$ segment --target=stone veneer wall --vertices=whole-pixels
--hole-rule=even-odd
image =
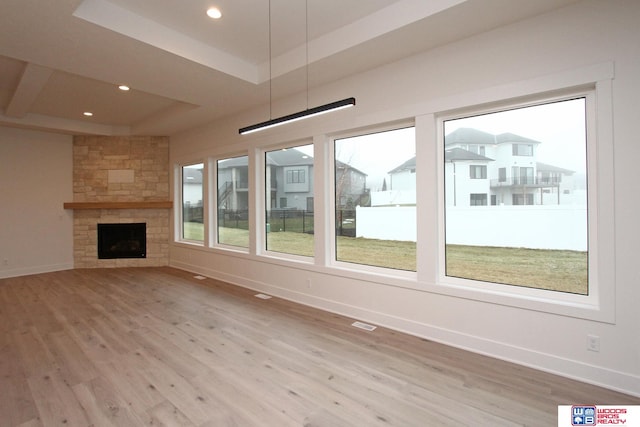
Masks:
[[[75,136],[73,142],[73,202],[120,202],[165,201],[169,200],[169,137],[133,137]],[[131,266],[168,266],[170,209],[89,209],[87,210],[74,210],[74,268],[118,267]],[[132,223],[144,221],[147,225],[147,251],[145,259],[97,259],[97,223]]]

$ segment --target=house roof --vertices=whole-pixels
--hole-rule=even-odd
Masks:
[[[313,166],[314,162],[313,156],[293,148],[289,148],[291,149],[270,151],[266,162],[270,165],[282,167],[288,166],[305,165],[309,165]],[[241,156],[220,160],[218,167],[220,169],[226,169],[236,167],[248,167],[246,156]],[[367,177],[367,174],[348,164],[337,160],[336,163],[338,168],[341,169],[345,168]]]
[[[536,162],[536,167],[537,171],[541,171],[556,172],[564,174],[571,175],[575,173],[575,171],[570,170],[566,169],[540,162]]]
[[[472,128],[459,128],[445,136],[445,146],[456,144],[495,144],[495,135]]]
[[[519,142],[526,143],[540,144],[542,142],[508,132],[495,135],[491,133],[486,132],[473,128],[459,128],[445,136],[445,145],[447,146],[457,144],[479,144],[483,145]]]
[[[416,158],[415,156],[388,172],[388,174],[392,174],[401,172],[407,170],[415,170],[416,166]]]
[[[445,150],[445,161],[462,161],[466,160],[479,161],[493,161],[493,159],[459,148],[453,148]],[[415,170],[416,166],[416,157],[414,156],[395,168],[388,172],[388,174],[393,174],[402,172],[408,170]]]
[[[293,148],[271,151],[267,153],[267,164],[277,166],[311,165],[313,165],[313,157],[294,148]]]
[[[496,136],[496,143],[508,143],[519,142],[528,143],[539,144],[542,142],[524,137],[516,134],[510,133],[503,133]]]
[[[493,161],[494,159],[489,158],[485,156],[479,155],[464,149],[458,148],[445,149],[444,160],[446,161],[462,161],[466,160],[481,161]]]

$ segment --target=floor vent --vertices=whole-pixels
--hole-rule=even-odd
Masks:
[[[353,323],[352,322],[352,326],[369,331],[372,331],[376,329],[378,327],[361,322],[357,321]]]
[[[265,300],[273,298],[271,296],[260,293],[257,294],[253,296]]]
[[[199,280],[205,280],[206,278],[206,277],[201,275],[192,276],[196,279]]]

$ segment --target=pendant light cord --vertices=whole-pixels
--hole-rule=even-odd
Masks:
[[[268,43],[269,65],[269,119],[272,120],[272,46],[271,23],[271,0],[269,0],[268,3]]]
[[[305,39],[306,49],[306,60],[305,58],[306,64],[306,109],[309,110],[309,36],[308,13],[308,0],[305,0],[305,27],[306,31],[305,33],[306,41]]]

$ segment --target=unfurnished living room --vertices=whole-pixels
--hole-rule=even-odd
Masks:
[[[640,2],[628,0],[228,0],[177,2],[169,0],[4,0],[0,10],[0,426],[509,426],[640,425],[640,277],[637,270],[640,202],[637,193]]]

